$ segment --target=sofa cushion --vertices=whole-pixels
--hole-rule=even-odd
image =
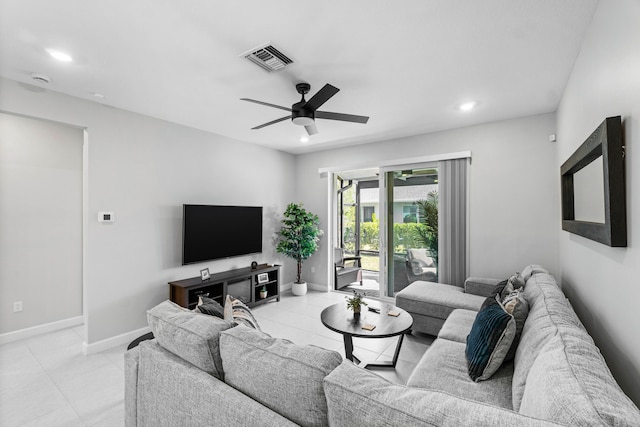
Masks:
[[[216,317],[194,312],[167,300],[147,311],[148,323],[155,338],[161,346],[208,373],[218,378],[223,378],[223,371],[219,348],[219,333],[230,328],[233,324]]]
[[[342,362],[342,356],[337,352],[310,345],[296,345],[287,340],[270,337],[266,334],[243,325],[239,325],[222,333],[220,339],[220,348],[226,383],[289,419],[303,426],[327,426],[327,406],[322,384],[323,378]]]
[[[467,399],[505,408],[512,409],[512,400],[511,385],[513,370],[513,363],[505,363],[493,375],[489,381],[473,382],[466,369],[465,344],[438,338],[427,350],[414,370],[407,383],[408,386],[438,390]]]
[[[463,288],[458,286],[422,281],[416,281],[405,288],[396,294],[396,305],[411,313],[425,314],[431,317],[446,319],[454,309],[459,308],[478,311],[485,298],[480,296],[464,293]]]
[[[543,266],[535,264],[531,264],[531,265],[526,266],[521,273],[522,278],[525,282],[526,283],[533,274],[540,273],[550,273]]]
[[[584,329],[552,276],[546,273],[536,273],[528,280],[523,292],[529,304],[529,313],[522,331],[521,337],[515,355],[515,363],[513,383],[513,398],[514,410],[518,411],[530,369],[541,350],[558,332],[558,325],[570,325],[579,329]]]
[[[561,326],[557,335],[545,345],[530,369],[519,412],[533,417],[550,420],[566,425],[617,425],[640,426],[640,411],[622,391],[612,376],[603,358],[589,335],[580,328]]]
[[[376,374],[356,366],[346,360],[324,379],[324,387],[328,408],[330,425],[335,426],[376,427],[399,426],[425,427],[440,426],[449,427],[472,426],[550,426],[554,424],[524,416],[509,410],[461,398],[439,391],[393,384]]]
[[[153,339],[141,343],[136,349],[139,349],[139,359],[137,387],[133,391],[136,395],[135,406],[131,409],[136,413],[128,416],[125,426],[160,426],[164,427],[187,426],[249,426],[272,427],[293,427],[297,425],[230,386],[224,382],[206,373],[160,346]],[[123,424],[113,421],[102,423],[110,426]]]
[[[474,381],[481,381],[490,378],[502,364],[514,339],[516,330],[515,320],[495,298],[492,303],[481,309],[476,318],[468,337],[465,351],[469,375]]]
[[[456,309],[448,317],[438,334],[438,338],[462,343],[466,343],[466,339],[470,331],[474,321],[477,315],[477,311],[462,309]]]

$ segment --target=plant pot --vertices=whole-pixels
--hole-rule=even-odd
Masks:
[[[354,320],[359,320],[361,315],[361,307],[355,307],[353,308],[354,314]]]
[[[265,299],[267,296],[267,291],[260,291],[259,294],[261,299]]]
[[[292,289],[291,290],[293,295],[300,296],[305,295],[307,292],[307,282],[297,283],[294,282],[292,285]]]

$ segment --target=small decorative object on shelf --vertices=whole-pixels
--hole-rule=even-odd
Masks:
[[[347,308],[353,310],[354,314],[354,319],[359,320],[361,313],[361,307],[369,305],[363,300],[364,295],[357,293],[354,289],[353,293],[353,297],[345,297],[347,301]]]
[[[251,268],[252,270],[256,270],[258,265],[256,261],[253,261],[251,264]]]
[[[269,277],[268,273],[262,273],[257,275],[257,280],[259,284],[265,283],[269,281]]]
[[[267,291],[266,286],[263,286],[260,291],[259,293],[260,297],[260,299],[265,299],[267,296]]]
[[[209,280],[210,276],[210,273],[208,268],[206,268],[201,270],[200,269],[201,279],[203,281]]]

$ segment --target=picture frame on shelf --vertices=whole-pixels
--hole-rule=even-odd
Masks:
[[[200,270],[201,280],[204,281],[209,280],[210,276],[210,273],[208,268],[207,268]]]
[[[257,280],[259,284],[267,283],[269,281],[269,277],[268,273],[261,273],[257,275]]]

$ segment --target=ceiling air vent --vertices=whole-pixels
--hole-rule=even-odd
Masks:
[[[277,71],[281,70],[290,65],[294,62],[268,42],[267,44],[254,48],[240,55],[259,66],[263,69],[269,72]]]

